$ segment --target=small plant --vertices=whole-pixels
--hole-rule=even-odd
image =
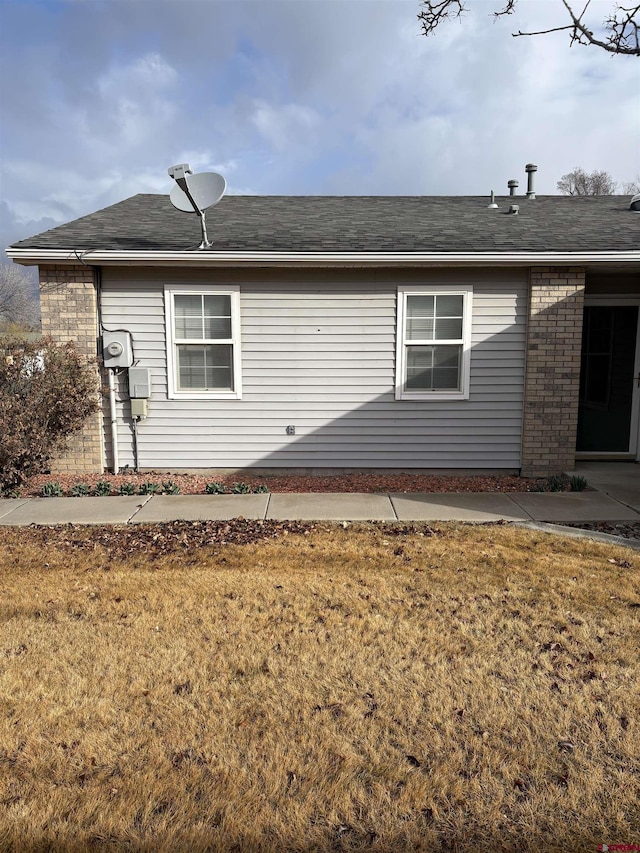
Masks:
[[[132,483],[122,483],[119,488],[119,495],[123,496],[128,495],[135,495],[136,491],[136,486]]]
[[[569,485],[569,478],[563,474],[550,476],[548,480],[549,492],[561,492],[566,491]]]
[[[44,484],[42,492],[43,497],[56,497],[63,496],[64,492],[62,486],[57,482],[49,482]]]
[[[588,482],[586,478],[580,475],[571,475],[569,482],[570,491],[575,492],[580,492],[586,490],[588,487]]]
[[[180,487],[174,482],[170,480],[162,482],[162,490],[164,494],[171,495],[175,495],[180,494]]]
[[[206,494],[223,494],[227,491],[225,485],[219,482],[211,482],[206,484],[205,489]]]
[[[241,482],[237,482],[232,485],[231,490],[232,494],[247,494],[252,492],[251,488],[248,484]]]
[[[543,492],[563,492],[570,489],[570,480],[568,476],[564,474],[554,475],[537,483],[535,487],[532,491]]]
[[[269,493],[269,489],[266,485],[262,484],[253,488],[253,493],[258,494],[262,494]]]
[[[92,493],[96,496],[110,496],[112,487],[110,482],[105,480],[99,480],[95,485]]]
[[[153,495],[157,494],[161,492],[162,488],[159,484],[148,481],[140,485],[138,492],[139,495]]]
[[[86,496],[90,494],[91,488],[88,484],[84,483],[76,483],[71,489],[69,493],[71,497],[79,497]]]

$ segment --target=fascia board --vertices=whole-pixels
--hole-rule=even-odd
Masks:
[[[198,267],[251,266],[299,266],[303,267],[362,266],[447,266],[455,265],[490,266],[612,264],[640,264],[640,251],[572,252],[388,252],[381,253],[353,252],[248,252],[177,251],[93,250],[81,252],[65,249],[48,249],[10,248],[5,251],[10,259],[23,264],[60,263],[95,265],[129,265]]]

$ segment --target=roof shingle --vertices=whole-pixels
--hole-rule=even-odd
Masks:
[[[229,195],[207,213],[207,228],[213,252],[479,252],[562,252],[637,251],[640,247],[640,216],[629,210],[628,198],[617,196],[585,197],[540,196],[534,200],[518,197],[498,198],[499,209],[488,209],[485,197],[233,196]],[[201,239],[198,217],[175,210],[166,195],[139,194],[109,207],[14,244],[13,249],[30,249],[186,251],[195,248]],[[508,214],[510,203],[519,203],[519,215]]]

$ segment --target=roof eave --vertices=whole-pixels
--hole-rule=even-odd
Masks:
[[[84,264],[90,266],[115,265],[202,267],[251,266],[343,267],[348,266],[471,266],[590,265],[610,264],[635,266],[640,264],[640,251],[572,252],[537,252],[533,251],[511,252],[271,252],[264,251],[248,252],[185,251],[131,250],[91,250],[82,252],[66,249],[24,248],[9,247],[5,253],[18,264]]]

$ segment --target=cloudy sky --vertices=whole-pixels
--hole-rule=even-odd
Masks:
[[[471,11],[463,22],[451,22],[430,39],[423,38],[417,18],[420,0],[0,0],[2,148],[0,214],[2,246],[141,192],[169,193],[168,165],[188,161],[194,169],[222,171],[232,194],[485,194],[505,191],[509,177],[525,183],[524,164],[538,163],[537,188],[540,193],[554,193],[557,179],[576,166],[608,170],[618,182],[640,179],[640,59],[611,56],[595,48],[569,47],[566,33],[530,38],[512,38],[511,31],[555,27],[566,23],[562,0],[520,0],[517,15],[493,20],[491,14],[501,0],[467,0]],[[614,2],[593,0],[593,22],[603,19]]]

